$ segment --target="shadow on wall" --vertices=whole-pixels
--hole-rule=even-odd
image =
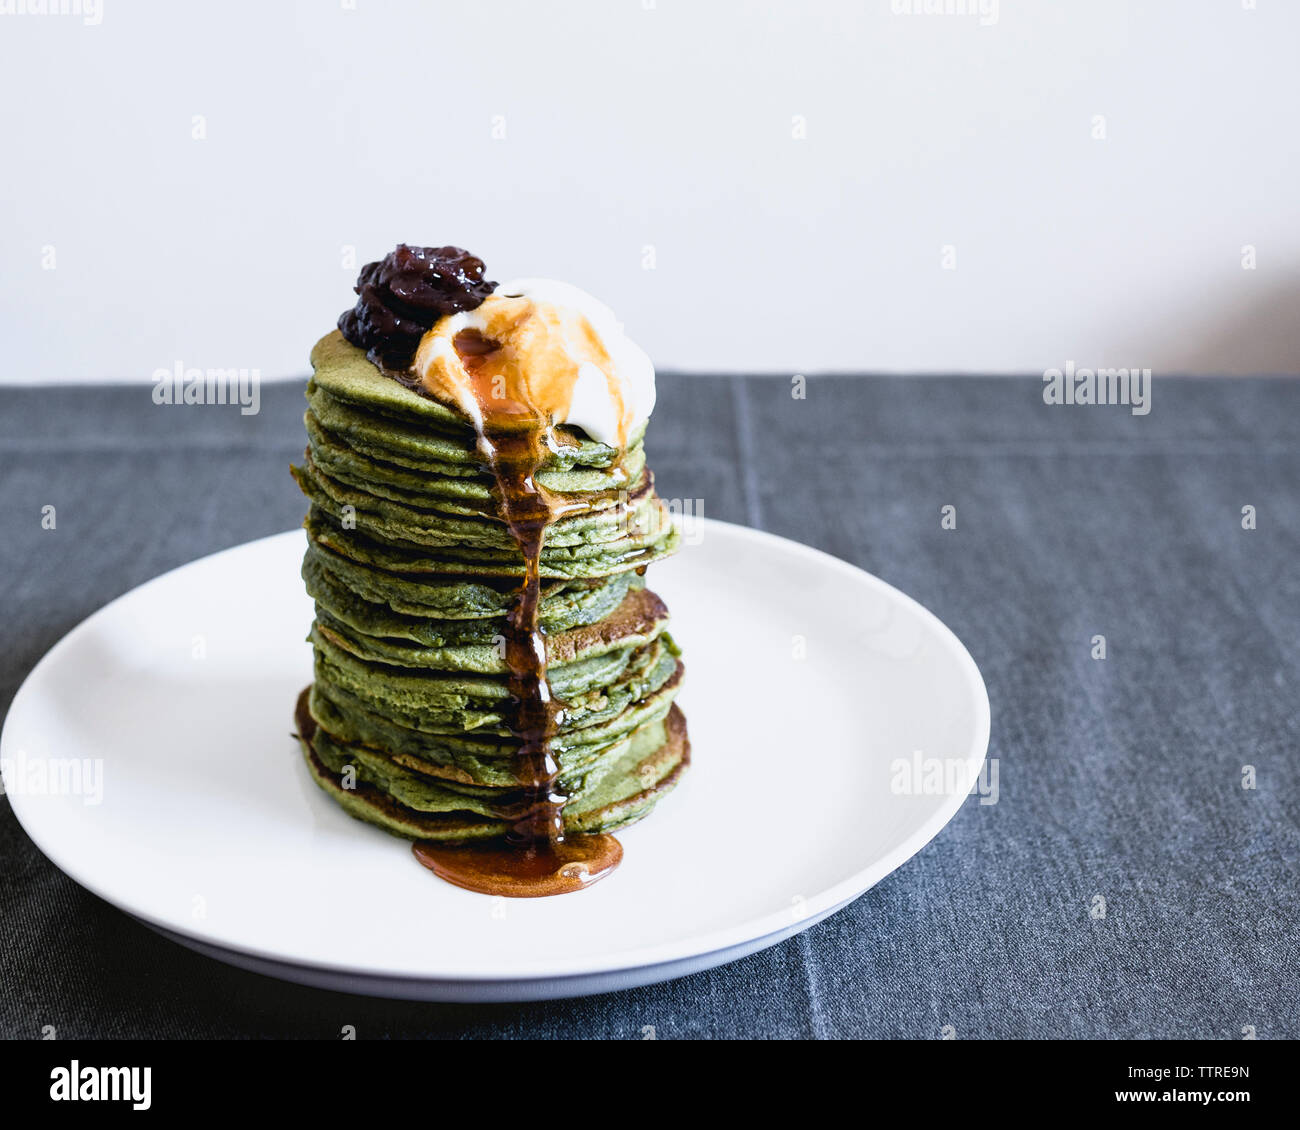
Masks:
[[[1256,300],[1192,316],[1169,332],[1182,336],[1182,341],[1166,342],[1162,351],[1172,358],[1168,372],[1204,375],[1300,375],[1300,272]]]

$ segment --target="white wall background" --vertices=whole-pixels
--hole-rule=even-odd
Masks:
[[[1300,371],[1300,67],[1300,2],[1253,0],[983,0],[987,16],[898,14],[905,1],[523,0],[448,3],[354,0],[102,0],[102,22],[20,11],[44,0],[0,0],[0,254],[0,381],[138,379],[170,365],[259,367],[265,377],[304,373],[308,348],[352,300],[345,247],[368,260],[401,242],[460,243],[484,258],[494,279],[537,273],[574,281],[609,301],[661,367],[745,370],[1039,371],[1066,361],[1190,371]],[[1256,247],[1257,269],[1242,270],[1243,245]],[[956,270],[943,269],[943,246],[955,248]],[[1094,115],[1104,115],[1106,139],[1094,139]]]

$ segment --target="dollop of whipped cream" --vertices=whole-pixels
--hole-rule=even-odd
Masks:
[[[577,287],[551,279],[525,278],[503,283],[476,308],[443,317],[422,337],[411,368],[427,393],[460,409],[480,430],[533,419],[580,429],[594,440],[620,450],[653,411],[656,396],[654,368],[648,356],[624,334],[622,325],[608,307]]]

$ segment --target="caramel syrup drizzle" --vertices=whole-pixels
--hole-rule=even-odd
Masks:
[[[524,557],[524,575],[506,616],[504,655],[512,706],[507,728],[518,741],[522,798],[499,812],[510,825],[504,849],[493,844],[452,846],[427,841],[414,846],[421,862],[452,883],[480,892],[528,897],[581,889],[614,870],[621,858],[621,845],[610,835],[585,835],[566,841],[563,810],[568,798],[559,785],[560,766],[551,746],[563,705],[553,694],[548,680],[546,640],[540,625],[541,587],[540,560],[548,527],[559,517],[589,509],[588,504],[559,499],[537,481],[537,473],[548,453],[558,449],[551,420],[533,407],[513,401],[502,404],[491,394],[495,343],[468,329],[457,335],[454,345],[469,375],[480,409],[477,441],[495,481],[499,513]]]

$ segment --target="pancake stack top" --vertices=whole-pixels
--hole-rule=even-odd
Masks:
[[[662,601],[644,586],[645,567],[675,551],[679,539],[646,469],[642,438],[653,399],[653,370],[603,306],[571,287],[534,279],[498,288],[482,279],[482,263],[456,248],[402,248],[361,271],[358,305],[314,348],[305,422],[310,446],[293,474],[310,501],[303,577],[317,608],[312,631],[316,679],[299,701],[297,723],[307,763],[317,782],[354,815],[418,842],[416,856],[444,877],[470,889],[521,896],[577,890],[612,870],[622,852],[609,832],[642,817],[675,784],[690,758],[684,718],[673,704],[683,673]]]

